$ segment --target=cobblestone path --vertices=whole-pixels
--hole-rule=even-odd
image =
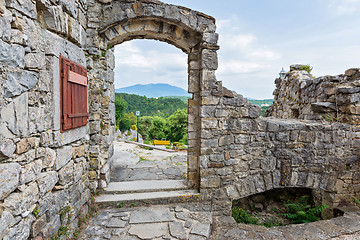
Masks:
[[[183,151],[172,153],[156,150],[147,150],[132,144],[120,142],[114,142],[114,160],[112,164],[111,182],[144,180],[153,180],[176,179],[181,180],[186,176],[187,168],[187,152]]]

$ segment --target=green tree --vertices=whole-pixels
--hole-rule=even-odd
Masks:
[[[153,118],[153,124],[149,131],[149,135],[151,139],[159,139],[166,138],[166,119],[165,119],[161,117],[156,116],[154,117]]]
[[[188,128],[187,114],[187,110],[185,109],[178,109],[175,113],[168,118],[168,128],[169,126],[168,138],[173,142],[177,142],[183,139],[183,137],[187,134]]]
[[[125,131],[129,129],[131,127],[131,123],[125,118],[125,112],[128,106],[127,102],[120,96],[116,95],[115,100],[115,109],[116,125],[118,126],[121,131]]]
[[[128,113],[126,113],[124,114],[125,118],[130,120],[131,124],[132,125],[136,125],[137,123],[137,119],[136,115],[132,112]]]
[[[142,135],[143,139],[150,140],[151,140],[150,136],[149,135],[149,130],[152,128],[153,124],[153,117],[148,116],[144,116],[139,119],[139,129],[138,129],[140,134]]]

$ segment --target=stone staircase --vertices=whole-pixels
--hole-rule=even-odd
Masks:
[[[188,186],[186,180],[142,180],[139,181],[111,182],[101,195],[96,198],[96,203],[103,207],[114,207],[148,205],[167,204],[181,202],[193,202],[199,200],[199,193]]]

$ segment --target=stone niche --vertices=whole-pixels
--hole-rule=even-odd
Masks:
[[[295,204],[311,206],[311,208],[315,206],[326,205],[320,199],[322,194],[318,191],[307,188],[280,188],[271,190],[232,201],[233,207],[239,207],[258,220],[258,224],[271,223],[285,225],[292,224],[290,220],[280,214],[284,212],[286,204]],[[324,210],[322,212],[321,219],[330,219],[336,216],[342,215],[341,211],[332,208],[329,206]]]

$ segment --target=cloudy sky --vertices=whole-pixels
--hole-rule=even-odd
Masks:
[[[289,65],[297,63],[310,64],[314,67],[313,75],[317,76],[342,74],[347,69],[353,67],[360,67],[360,0],[228,0],[224,1],[214,0],[164,0],[168,3],[185,6],[205,13],[216,18],[217,22],[217,31],[220,35],[219,66],[217,73],[217,80],[223,81],[223,85],[247,97],[259,99],[272,98],[272,93],[274,89],[274,80],[283,66],[288,71]],[[134,40],[115,47],[116,62],[115,77],[115,84],[117,88],[138,84],[159,83],[167,83],[187,89],[187,56],[180,50],[165,43],[148,40]]]

